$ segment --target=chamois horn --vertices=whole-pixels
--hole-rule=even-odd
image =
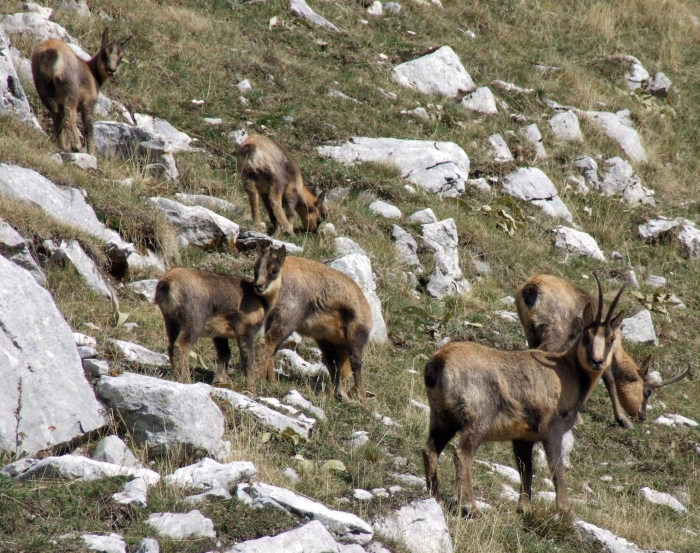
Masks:
[[[688,365],[688,369],[681,374],[680,369],[677,374],[669,379],[663,381],[656,386],[657,389],[679,381],[683,379],[688,376],[691,370],[691,366],[689,361]]]
[[[594,271],[593,274],[596,280],[598,288],[598,308],[596,317],[595,321],[598,325],[602,320],[603,306],[603,293],[602,288],[597,272]]]
[[[606,326],[610,321],[620,298],[628,284],[628,281],[625,281],[619,291],[615,298],[611,304],[606,316],[605,322]]]

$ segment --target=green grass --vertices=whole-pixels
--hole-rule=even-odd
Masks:
[[[688,309],[653,315],[661,346],[628,346],[635,360],[654,352],[656,369],[667,377],[679,366],[699,364],[700,293],[697,261],[689,261],[673,241],[645,245],[637,236],[637,226],[655,213],[698,220],[697,182],[700,117],[700,30],[689,22],[698,6],[689,0],[552,1],[548,0],[445,2],[445,10],[404,2],[400,15],[371,19],[366,27],[360,3],[311,1],[310,5],[344,31],[337,35],[304,25],[289,15],[284,0],[256,4],[211,0],[90,2],[93,17],[83,20],[58,12],[53,16],[91,53],[97,46],[104,23],[97,15],[101,10],[112,16],[111,36],[135,35],[119,73],[103,90],[133,111],[164,118],[199,141],[206,152],[176,155],[181,178],[176,185],[144,177],[136,164],[100,159],[100,171],[87,173],[48,160],[56,145],[29,128],[5,118],[0,121],[0,160],[35,169],[55,182],[84,188],[101,221],[141,247],[155,248],[168,262],[251,276],[252,256],[178,249],[174,231],[146,199],[178,192],[212,194],[242,207],[241,228],[252,228],[247,200],[236,174],[235,147],[226,135],[241,128],[264,133],[287,145],[298,161],[307,184],[324,190],[349,186],[351,194],[333,206],[329,218],[340,234],[356,240],[371,257],[390,339],[386,346],[371,346],[364,357],[365,386],[376,395],[369,410],[333,401],[328,382],[297,380],[258,384],[260,394],[279,397],[296,387],[329,415],[309,442],[297,444],[279,435],[262,444],[263,429],[247,417],[229,413],[227,437],[233,444],[233,458],[254,461],[262,481],[289,486],[281,471],[300,454],[317,468],[303,473],[297,490],[334,507],[350,509],[370,519],[422,495],[416,492],[381,502],[337,504],[338,497],[352,498],[352,489],[392,485],[389,454],[407,457],[412,474],[422,475],[421,449],[427,436],[427,417],[408,403],[411,398],[426,403],[421,367],[443,338],[472,340],[500,348],[524,348],[522,328],[493,314],[524,279],[537,272],[551,272],[593,291],[591,271],[601,272],[609,300],[625,270],[633,267],[641,283],[648,274],[664,275]],[[567,481],[576,514],[646,548],[694,553],[700,531],[698,430],[657,426],[650,422],[663,412],[676,412],[700,421],[696,379],[665,388],[652,398],[649,420],[628,431],[615,426],[604,388],[596,388],[583,411]],[[564,258],[552,248],[554,222],[529,205],[520,205],[527,217],[512,239],[480,207],[499,198],[498,185],[490,195],[469,190],[464,198],[470,209],[421,191],[408,197],[399,174],[385,166],[343,166],[317,155],[316,146],[357,135],[455,141],[470,155],[473,176],[502,176],[514,167],[494,165],[485,155],[488,135],[503,133],[521,165],[539,165],[558,187],[577,224],[594,237],[605,252],[620,251],[626,262]],[[144,522],[152,511],[189,510],[180,491],[157,485],[145,510],[116,507],[109,498],[122,481],[16,483],[0,480],[0,550],[5,551],[81,551],[79,540],[50,542],[69,532],[120,532],[132,546],[149,533]],[[549,129],[545,98],[587,109],[630,109],[651,161],[635,167],[645,186],[655,189],[658,207],[631,207],[612,198],[577,196],[563,189],[580,155],[624,156],[618,146],[582,120],[583,144],[555,143]],[[390,238],[391,224],[368,212],[368,194],[393,202],[405,215],[430,206],[440,219],[454,217],[459,235],[462,270],[474,289],[462,298],[416,299],[401,275]],[[595,552],[599,548],[574,536],[569,520],[540,502],[526,518],[498,498],[501,480],[478,465],[474,470],[476,495],[495,506],[480,519],[463,519],[447,513],[456,552]],[[125,289],[119,291],[121,307],[138,326],[132,333],[113,326],[110,302],[91,293],[70,268],[48,268],[48,287],[73,330],[93,335],[115,370],[136,370],[114,357],[108,339],[129,339],[162,353],[167,345],[160,312]],[[453,100],[421,95],[392,83],[391,67],[445,44],[455,49],[478,86],[499,78],[537,91],[531,95],[496,93],[511,109],[489,117],[466,112]],[[197,507],[214,520],[223,548],[239,541],[292,527],[296,522],[230,502]],[[0,217],[33,241],[36,252],[44,239],[76,238],[105,269],[107,260],[100,244],[26,206],[0,198]],[[675,83],[670,98],[644,104],[624,90],[623,68],[605,58],[618,53],[636,55],[650,72],[661,70]],[[643,484],[665,492],[686,494],[689,514],[682,516],[644,501],[638,490]],[[519,113],[538,124],[550,156],[538,162],[509,114]],[[307,257],[323,261],[333,256],[332,238],[297,235]],[[484,444],[476,457],[512,465],[510,444]],[[446,496],[455,494],[451,445],[440,460],[439,471]],[[161,542],[164,551],[202,551],[216,547],[215,541]],[[372,445],[351,451],[343,441],[355,429],[368,430]],[[427,123],[399,114],[419,104],[442,116]],[[141,447],[135,451],[163,475],[175,468],[172,459],[147,459]],[[215,352],[205,338],[194,346],[209,367],[215,366]],[[319,467],[328,459],[340,459],[349,469],[344,473],[323,473]],[[25,89],[45,129],[49,120],[33,89]],[[254,85],[246,107],[235,84],[245,77]],[[427,309],[437,321],[425,321],[404,311],[413,304]],[[472,254],[489,263],[492,274],[479,276],[470,261]],[[382,426],[370,412],[376,411],[402,424],[400,429]],[[562,67],[562,72],[543,75],[533,69],[534,62]],[[361,101],[360,105],[325,95],[333,87]],[[641,307],[629,293],[620,302],[629,315]],[[21,10],[21,1],[7,0],[0,9],[4,14]],[[419,253],[428,275],[434,261],[422,244]],[[26,56],[35,45],[24,38],[15,44]],[[222,117],[222,127],[207,127],[202,117]],[[377,87],[398,93],[395,103],[382,97]],[[128,190],[114,181],[132,177],[136,183]],[[233,385],[241,388],[245,380],[234,368]],[[460,29],[474,30],[478,39],[470,40]],[[147,372],[172,379],[171,370]],[[421,229],[400,223],[418,238]],[[273,15],[281,19],[279,26],[268,28]],[[193,98],[206,100],[201,108],[190,103]]]

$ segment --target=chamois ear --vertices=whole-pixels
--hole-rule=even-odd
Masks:
[[[105,27],[102,34],[101,39],[101,46],[104,47],[109,43],[109,28]]]
[[[649,354],[644,360],[641,367],[639,372],[642,377],[646,377],[650,367],[651,367],[651,363],[653,359],[653,355]]]
[[[323,205],[325,198],[326,191],[324,190],[318,196],[316,203],[317,208],[321,208]]]
[[[584,308],[583,313],[581,320],[582,329],[589,325],[589,324],[593,322],[593,318],[592,307],[589,301]]]
[[[284,262],[286,258],[286,248],[283,244],[281,246],[273,250],[273,254],[274,256],[277,260],[280,265],[281,266]]]
[[[624,310],[621,310],[610,322],[610,326],[612,330],[617,330],[622,322],[622,321],[624,317]]]

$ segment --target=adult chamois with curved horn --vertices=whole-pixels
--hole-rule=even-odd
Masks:
[[[472,484],[472,463],[478,447],[487,441],[511,441],[521,482],[518,512],[526,511],[530,506],[533,468],[532,452],[535,442],[542,442],[555,485],[557,509],[568,510],[567,492],[564,477],[565,468],[562,458],[562,437],[575,424],[579,411],[601,376],[611,363],[616,333],[623,316],[622,311],[613,317],[615,307],[626,286],[622,286],[604,320],[602,288],[596,274],[599,290],[598,314],[593,318],[591,303],[586,304],[583,312],[582,325],[573,344],[565,352],[556,353],[539,350],[503,351],[468,342],[452,342],[437,351],[425,366],[424,377],[430,408],[430,431],[423,453],[427,487],[432,496],[439,497],[437,470],[439,456],[452,437],[460,431],[460,437],[455,454],[456,482],[460,508],[469,512],[477,511]]]
[[[547,274],[539,274],[529,278],[515,293],[517,311],[530,347],[551,352],[561,352],[566,350],[575,339],[585,305],[589,303],[595,307],[597,301],[584,290],[559,277]],[[613,358],[610,368],[606,370],[602,377],[611,400],[615,419],[620,426],[630,428],[632,424],[622,411],[643,422],[646,418],[647,401],[655,390],[683,379],[689,374],[689,369],[668,380],[659,382],[649,370],[653,358],[650,354],[639,367],[623,348],[620,332],[618,329],[613,350]]]

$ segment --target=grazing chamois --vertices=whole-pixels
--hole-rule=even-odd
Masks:
[[[278,291],[275,303],[266,317],[261,364],[269,381],[276,381],[273,366],[273,356],[285,340],[295,331],[316,341],[322,353],[322,359],[329,372],[335,386],[335,397],[340,400],[348,400],[344,381],[352,371],[358,396],[363,403],[367,400],[362,378],[362,357],[373,323],[370,307],[362,291],[352,279],[337,270],[316,262],[296,257],[289,257],[281,264],[281,272],[278,265],[256,264],[254,281],[256,294],[270,294],[269,289],[274,288]]]
[[[99,91],[102,85],[115,74],[122,59],[124,48],[131,36],[120,42],[109,40],[109,31],[106,27],[102,34],[100,50],[88,61],[81,60],[64,41],[57,39],[48,39],[37,46],[31,56],[32,73],[37,92],[43,104],[49,111],[53,119],[54,137],[64,151],[79,151],[81,147],[80,135],[77,126],[77,116],[79,112],[82,118],[84,136],[88,153],[94,156],[95,152],[93,125],[93,114]]]
[[[262,135],[254,134],[247,138],[240,147],[237,156],[237,165],[244,188],[248,195],[252,216],[255,222],[259,223],[259,208],[258,201],[261,197],[270,219],[275,234],[281,231],[294,236],[293,223],[294,211],[299,215],[304,231],[316,232],[321,222],[328,217],[328,208],[324,205],[325,191],[317,197],[305,186],[300,170],[296,162],[288,152],[272,140]]]
[[[461,434],[455,453],[456,483],[460,509],[476,512],[471,471],[474,455],[481,443],[488,441],[511,441],[521,481],[518,511],[523,512],[530,507],[532,476],[532,450],[535,442],[542,442],[554,480],[557,509],[568,510],[568,504],[562,456],[562,436],[575,425],[579,410],[611,362],[616,333],[623,316],[622,312],[613,318],[613,313],[626,284],[620,289],[604,320],[602,318],[603,296],[599,281],[599,300],[597,314],[593,320],[591,303],[585,306],[577,338],[566,352],[554,353],[537,350],[502,351],[469,342],[452,342],[438,350],[425,365],[424,377],[430,408],[429,436],[423,454],[428,491],[439,498],[437,467],[439,455],[458,430]]]
[[[265,316],[276,300],[276,289],[274,285],[268,286],[262,295],[257,292],[260,285],[237,277],[221,275],[192,268],[179,267],[169,271],[157,282],[155,300],[163,315],[169,343],[168,352],[176,378],[180,382],[190,382],[189,353],[192,346],[200,336],[210,336],[217,352],[217,367],[215,382],[228,383],[227,369],[231,355],[228,340],[236,338],[239,347],[242,369],[246,377],[246,385],[251,391],[255,389],[255,371],[254,338],[262,328]],[[279,266],[284,260],[286,253],[284,246],[278,248],[258,246],[258,255],[256,266]]]
[[[576,338],[576,329],[580,327],[580,321],[585,305],[589,303],[596,309],[596,302],[589,293],[559,277],[546,274],[538,274],[528,279],[516,292],[516,307],[530,347],[551,352],[561,352],[566,350]],[[647,400],[655,390],[683,379],[689,371],[683,373],[661,382],[654,380],[649,373],[652,355],[647,356],[640,369],[623,347],[619,329],[613,347],[613,358],[610,368],[606,370],[602,377],[612,403],[615,420],[622,427],[631,428],[632,424],[621,410],[641,421],[646,420]]]

